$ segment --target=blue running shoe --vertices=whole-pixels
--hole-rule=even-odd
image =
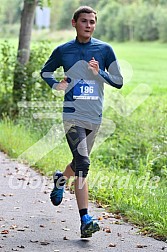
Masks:
[[[50,195],[50,198],[53,205],[57,206],[62,202],[64,190],[65,180],[64,178],[60,179],[62,176],[63,178],[63,173],[59,171],[57,171],[53,174],[54,186],[54,187]]]
[[[92,234],[100,230],[99,223],[98,225],[97,221],[94,221],[97,219],[95,219],[91,216],[87,214],[85,215],[81,218],[81,238],[87,238],[92,237]]]

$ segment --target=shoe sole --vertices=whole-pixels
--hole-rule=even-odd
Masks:
[[[96,226],[92,221],[91,223],[87,224],[85,228],[86,230],[83,232],[82,230],[81,237],[82,238],[87,238],[92,237],[92,234],[100,230],[100,228],[98,224],[96,222]]]
[[[55,199],[57,198],[57,196],[56,194],[60,194],[58,192],[59,189],[57,188],[55,191],[56,183],[58,181],[55,181],[58,177],[57,173],[60,173],[60,171],[57,171],[53,173],[54,188],[50,194],[50,199],[53,205],[56,206],[60,205],[63,199],[64,187],[63,189],[62,198],[59,200]],[[59,196],[58,198],[60,198]]]

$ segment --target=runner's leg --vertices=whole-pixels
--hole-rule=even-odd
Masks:
[[[72,164],[68,164],[66,167],[65,171],[63,172],[63,176],[68,179],[72,176],[75,176],[75,172],[72,170],[71,165]]]
[[[78,126],[72,126],[69,130],[66,135],[69,146],[73,155],[73,160],[71,165],[73,169],[75,172],[76,177],[75,182],[75,192],[78,206],[79,210],[88,208],[88,188],[86,180],[86,178],[88,171],[90,162],[88,157],[88,153],[86,139],[86,131],[85,129]],[[81,142],[83,143],[80,146],[79,145]],[[79,146],[79,151],[78,150],[78,146]]]

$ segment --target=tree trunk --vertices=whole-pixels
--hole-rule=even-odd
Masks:
[[[31,35],[34,19],[35,11],[37,4],[38,0],[24,0],[24,5],[21,16],[21,22],[19,38],[19,43],[18,47],[17,60],[14,73],[13,97],[14,104],[15,104],[17,108],[17,102],[19,102],[22,98],[23,94],[23,90],[22,89],[24,85],[25,73],[24,68],[29,59],[30,53],[30,49]]]
[[[37,3],[37,0],[24,0],[24,6],[21,17],[21,22],[19,40],[18,53],[17,57],[20,64],[21,63],[23,65],[27,63],[29,59],[30,52],[30,48],[31,34],[34,20],[34,16]]]

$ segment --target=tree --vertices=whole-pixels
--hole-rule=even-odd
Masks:
[[[153,41],[158,39],[158,34],[157,21],[155,16],[156,10],[155,12],[156,8],[155,6],[151,6],[150,5],[149,10],[147,5],[144,5],[139,8],[138,9],[138,13],[136,13],[136,17],[134,29],[134,38],[139,41]]]
[[[71,21],[73,13],[75,10],[79,5],[79,0],[64,0],[61,6],[60,13],[61,14],[58,21],[57,27],[59,30],[64,29],[70,29],[71,27]]]
[[[91,6],[91,7],[96,9],[96,8],[98,1],[96,0],[79,0],[79,4],[82,5],[87,5]]]
[[[24,67],[27,62],[28,62],[30,53],[30,49],[31,33],[34,19],[35,9],[37,5],[37,0],[24,0],[24,6],[21,15],[21,21],[19,37],[19,42],[17,56],[17,60],[14,73],[13,97],[13,101],[17,107],[17,102],[21,100],[22,96],[22,89],[24,82]],[[16,113],[18,112],[16,108]]]
[[[24,4],[23,9],[21,15],[21,21],[19,38],[19,42],[17,56],[16,64],[14,74],[13,96],[13,101],[16,106],[14,110],[16,114],[18,113],[17,104],[22,98],[23,94],[23,90],[25,75],[24,66],[28,63],[30,54],[30,49],[31,35],[34,19],[36,7],[39,4],[42,8],[44,0],[37,1],[39,0],[24,0]],[[49,0],[48,0],[48,4],[49,2]]]
[[[24,2],[24,6],[21,17],[21,22],[19,40],[18,52],[17,56],[18,60],[21,64],[25,64],[28,62],[30,51],[30,47],[31,33],[34,19],[35,9],[37,4],[37,0],[25,0]]]
[[[22,0],[18,0],[12,1],[14,0],[10,0],[6,1],[1,1],[0,8],[0,25],[8,24],[12,25],[11,24],[19,22],[20,11],[21,3]]]

